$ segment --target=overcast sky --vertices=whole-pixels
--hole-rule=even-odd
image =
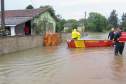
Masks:
[[[92,12],[98,12],[102,14],[107,17],[109,16],[110,12],[114,9],[116,9],[118,13],[119,16],[121,16],[123,12],[126,12],[126,0],[5,0],[5,7],[7,10],[16,9],[24,9],[27,5],[31,4],[36,8],[40,7],[40,5],[49,5],[53,6],[56,11],[56,13],[61,15],[63,18],[68,19],[72,18],[77,19],[83,18],[84,16],[84,12],[86,11],[87,13]]]

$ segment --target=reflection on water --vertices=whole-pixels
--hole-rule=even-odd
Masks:
[[[0,56],[0,84],[125,84],[126,80],[126,62],[125,51],[123,57],[114,56],[113,53],[113,48],[96,48],[82,49],[84,48],[78,49],[68,49],[66,45],[64,43],[59,46],[55,47],[38,48],[32,49],[25,51],[18,52]]]

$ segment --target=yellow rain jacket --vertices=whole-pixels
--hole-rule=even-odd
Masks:
[[[77,39],[78,37],[77,30],[75,28],[72,32],[72,39]]]
[[[81,36],[80,32],[77,32],[77,40],[80,40]]]

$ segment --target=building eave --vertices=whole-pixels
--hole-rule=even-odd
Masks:
[[[8,25],[10,24],[4,26],[14,27],[17,25]],[[1,23],[0,25],[1,27]]]

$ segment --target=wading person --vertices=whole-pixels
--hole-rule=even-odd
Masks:
[[[123,42],[119,42],[119,38],[121,37],[122,29],[123,28],[117,28],[117,30],[114,36],[115,47],[115,51],[114,52],[116,56],[118,55],[122,55],[123,53],[125,43]]]
[[[109,32],[108,38],[109,40],[113,40],[114,38],[115,30],[116,29],[112,28],[110,34]]]

